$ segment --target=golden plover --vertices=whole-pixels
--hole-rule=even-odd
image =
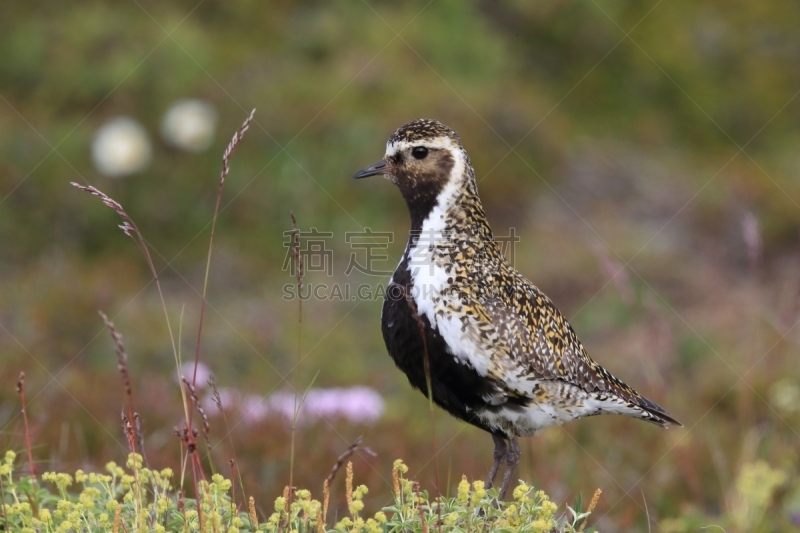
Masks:
[[[434,402],[453,415],[492,434],[495,446],[494,461],[485,486],[492,487],[502,462],[506,463],[499,496],[503,499],[521,455],[517,437],[531,435],[544,428],[588,416],[609,413],[632,416],[663,426],[680,424],[663,409],[620,381],[590,358],[568,322],[549,298],[508,263],[492,233],[479,198],[473,167],[457,133],[436,120],[420,119],[401,126],[388,140],[383,160],[355,174],[354,179],[383,174],[400,189],[411,215],[411,233],[406,249],[387,289],[382,314],[382,331],[387,349],[398,367],[406,374],[412,386],[428,395],[427,371]]]

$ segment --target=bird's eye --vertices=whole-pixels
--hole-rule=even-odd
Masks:
[[[412,156],[417,159],[424,159],[428,154],[428,150],[426,147],[422,146],[417,146],[412,149]]]

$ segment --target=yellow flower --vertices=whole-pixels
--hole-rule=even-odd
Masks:
[[[543,520],[539,519],[531,522],[530,527],[534,532],[539,533],[547,533],[551,530],[554,525],[553,520]]]
[[[361,500],[368,493],[368,489],[369,488],[364,485],[359,485],[355,490],[353,494],[353,498],[357,500]]]
[[[358,500],[354,500],[349,506],[349,510],[351,514],[355,514],[364,509],[364,502]]]
[[[381,533],[382,529],[379,523],[371,518],[366,521],[365,527],[366,533]]]
[[[449,513],[443,517],[443,521],[446,526],[453,526],[457,523],[458,517],[457,513]]]
[[[743,499],[752,505],[758,507],[763,507],[767,505],[772,497],[774,490],[781,486],[785,482],[786,478],[785,473],[777,469],[773,469],[764,461],[758,461],[743,465],[742,469],[736,481],[736,489]]]
[[[475,480],[473,484],[474,491],[472,496],[471,503],[472,506],[477,506],[486,494],[486,491],[484,487],[484,482],[479,480]]]
[[[335,529],[345,529],[353,525],[353,521],[348,517],[345,517],[336,524]]]
[[[85,509],[90,509],[95,507],[95,501],[102,495],[99,489],[92,487],[86,487],[79,496],[79,500]]]
[[[404,474],[408,472],[408,468],[401,459],[398,459],[394,461],[394,469],[398,470],[400,473]]]
[[[375,514],[375,520],[380,523],[385,523],[387,522],[387,518],[384,512],[380,511]]]
[[[16,457],[16,453],[12,450],[8,450],[5,454],[5,461],[8,465],[13,464],[14,461]]]
[[[457,494],[456,500],[461,504],[465,504],[469,501],[470,486],[466,476],[462,474],[462,478],[458,485]]]
[[[212,482],[211,486],[213,491],[218,492],[226,492],[230,489],[231,485],[231,481],[226,479],[220,474],[214,474],[212,477]]]
[[[530,490],[530,488],[526,483],[522,483],[516,487],[513,492],[513,498],[517,501],[521,503],[526,502],[530,500],[527,495]]]
[[[282,512],[284,509],[286,505],[286,500],[283,496],[279,496],[281,497],[276,498],[274,507],[276,512]]]
[[[57,503],[57,509],[64,512],[68,512],[73,508],[73,504],[70,501],[66,500],[59,500]]]
[[[128,468],[133,470],[142,468],[143,463],[143,459],[141,455],[137,453],[130,453],[126,462],[126,465]]]
[[[548,518],[548,519],[554,515],[558,508],[556,504],[548,500],[546,500],[541,503],[541,508],[542,510],[541,514],[543,518]]]
[[[401,479],[402,488],[402,492],[407,496],[411,496],[413,492],[413,483],[410,481],[405,479]]]

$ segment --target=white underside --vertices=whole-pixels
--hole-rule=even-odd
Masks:
[[[520,411],[507,408],[495,412],[484,410],[477,413],[487,426],[520,436],[532,435],[545,428],[556,425],[560,425],[579,418],[600,414],[617,414],[633,416],[638,416],[642,412],[631,408],[620,401],[611,399],[599,400],[591,398],[587,395],[580,406],[567,407],[548,403],[532,403],[527,407]],[[555,384],[558,382],[549,382]]]

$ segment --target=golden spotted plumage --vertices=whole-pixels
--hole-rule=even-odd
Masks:
[[[452,414],[491,433],[495,441],[495,461],[486,484],[491,485],[504,458],[508,465],[503,479],[502,498],[520,455],[516,436],[528,435],[546,427],[582,417],[605,413],[626,414],[664,426],[679,423],[661,408],[612,375],[590,358],[571,326],[549,298],[508,263],[493,236],[478,194],[474,170],[457,133],[435,120],[421,119],[402,126],[389,139],[384,160],[356,174],[356,179],[382,173],[398,186],[410,210],[412,230],[406,250],[389,286],[400,287],[401,299],[387,293],[381,325],[388,351],[412,384]],[[430,370],[423,370],[423,351],[430,356]]]

